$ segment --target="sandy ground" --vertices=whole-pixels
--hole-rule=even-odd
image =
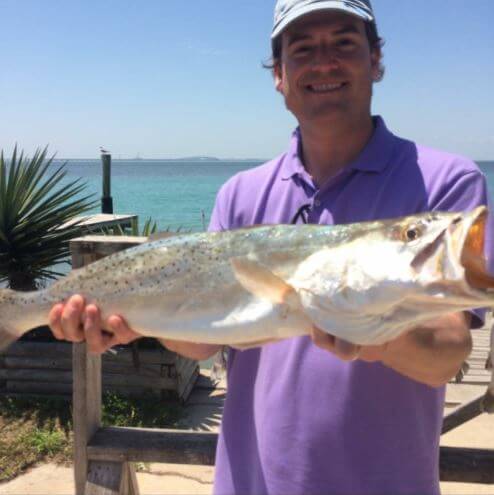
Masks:
[[[212,489],[213,467],[164,464],[143,465],[145,472],[138,472],[137,477],[141,495],[210,494]],[[44,464],[33,468],[25,474],[7,483],[0,484],[0,495],[70,495],[74,493],[73,473],[71,467],[63,467],[50,464]],[[217,431],[220,422],[222,402],[224,398],[225,390],[221,389],[207,393],[203,390],[193,394],[188,405],[188,427],[198,430]],[[441,445],[485,448],[494,449],[494,417],[484,414],[443,436]],[[485,385],[448,385],[447,402],[451,407],[446,409],[446,414],[454,406],[472,399],[485,391]],[[441,483],[443,495],[494,495],[494,485],[487,485],[452,483]]]

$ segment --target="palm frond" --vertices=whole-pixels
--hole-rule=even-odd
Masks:
[[[11,160],[7,163],[2,149],[0,156],[0,281],[6,282],[12,288],[29,290],[59,276],[59,271],[53,266],[69,261],[69,240],[79,235],[81,231],[77,223],[66,224],[90,210],[97,204],[91,195],[83,195],[86,185],[79,179],[66,182],[66,162],[56,168],[53,162],[55,155],[47,158],[48,148],[38,149],[31,159],[25,158],[22,150],[19,155],[16,144],[13,151]]]

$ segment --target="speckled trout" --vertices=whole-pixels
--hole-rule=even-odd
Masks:
[[[469,213],[427,213],[398,219],[332,226],[310,225],[295,226],[287,225],[264,226],[216,233],[194,233],[150,242],[107,257],[84,268],[75,270],[45,290],[27,293],[17,293],[7,289],[0,292],[0,347],[4,347],[31,328],[45,324],[51,306],[77,292],[100,307],[103,319],[112,314],[121,314],[134,330],[145,336],[227,345],[243,349],[309,333],[313,325],[338,337],[359,345],[382,344],[422,322],[447,313],[494,305],[494,278],[487,273],[483,259],[484,235],[487,211],[484,206]]]

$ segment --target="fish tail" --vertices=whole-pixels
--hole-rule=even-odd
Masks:
[[[24,329],[18,328],[12,320],[11,316],[14,312],[13,310],[18,303],[18,295],[15,291],[8,289],[0,289],[0,353],[6,350],[9,346],[23,335],[27,331]]]

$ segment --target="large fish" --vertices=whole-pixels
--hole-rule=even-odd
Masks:
[[[48,312],[54,303],[64,300],[74,293],[81,293],[88,302],[97,302],[104,318],[112,314],[121,314],[133,329],[145,336],[228,345],[243,349],[290,337],[308,334],[313,326],[353,343],[363,345],[384,343],[422,322],[447,313],[494,305],[494,278],[487,273],[483,261],[484,233],[487,211],[484,206],[469,213],[429,213],[391,220],[332,226],[308,225],[301,226],[277,225],[215,233],[196,233],[150,242],[110,256],[69,274],[45,290],[20,294],[7,289],[0,291],[0,349],[5,347],[31,328],[47,323]],[[494,397],[494,380],[489,393]],[[494,401],[490,400],[489,408],[494,410]]]

